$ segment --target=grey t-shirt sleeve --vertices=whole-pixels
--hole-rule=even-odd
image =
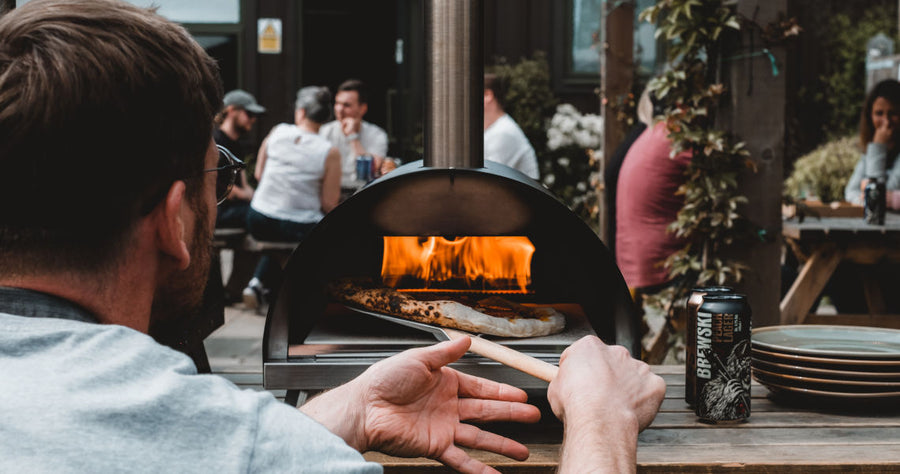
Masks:
[[[362,455],[320,424],[294,408],[272,399],[261,402],[259,409],[258,428],[254,450],[251,456],[249,472],[269,473],[274,472],[371,473],[382,473],[382,468],[379,464],[366,462]]]
[[[866,148],[866,153],[861,157],[854,170],[845,188],[845,200],[852,203],[863,204],[864,198],[863,193],[860,187],[862,181],[865,177],[865,169],[866,163],[869,159],[884,161],[886,160],[887,149],[884,145],[873,143],[869,143]],[[887,170],[886,183],[886,189],[895,191],[900,189],[900,159],[895,158],[893,166]]]
[[[844,197],[845,201],[856,204],[862,204],[862,193],[860,189],[860,185],[863,178],[865,162],[865,156],[862,156],[855,167],[853,172],[846,186],[845,185]]]

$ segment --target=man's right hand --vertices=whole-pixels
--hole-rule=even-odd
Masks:
[[[894,135],[894,129],[890,120],[885,120],[882,124],[875,129],[872,141],[876,143],[888,145],[893,141]]]
[[[342,131],[346,137],[353,134],[359,134],[361,127],[361,119],[357,118],[350,117],[346,117],[341,120]]]
[[[607,346],[598,337],[588,336],[579,340],[564,351],[561,357],[559,374],[548,387],[548,399],[555,414],[564,422],[566,435],[560,462],[560,472],[610,472],[622,469],[633,470],[636,462],[637,434],[653,421],[664,397],[666,386],[662,378],[652,373],[648,365],[633,358],[623,346]]]

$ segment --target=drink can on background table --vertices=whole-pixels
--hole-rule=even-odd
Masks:
[[[357,180],[367,183],[373,179],[373,157],[369,155],[359,155],[356,160],[356,170]]]
[[[866,223],[876,225],[884,225],[886,209],[886,197],[887,195],[885,181],[882,179],[871,179],[864,189],[864,218]]]
[[[696,414],[704,421],[715,423],[731,423],[745,421],[751,414],[750,395],[751,373],[750,355],[751,311],[744,295],[734,294],[705,295],[697,313],[696,386]]]
[[[685,360],[686,364],[685,377],[685,400],[689,406],[693,407],[696,400],[696,370],[697,312],[703,300],[703,297],[708,294],[726,294],[733,293],[733,288],[725,286],[710,286],[708,287],[697,287],[693,288],[685,306],[685,319],[686,323],[685,334]]]

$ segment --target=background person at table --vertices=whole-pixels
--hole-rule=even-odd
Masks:
[[[500,163],[515,169],[534,179],[539,179],[539,172],[537,160],[534,150],[524,133],[515,121],[504,110],[507,85],[505,79],[494,74],[484,74],[484,159]]]
[[[875,178],[884,179],[888,193],[888,206],[900,210],[900,165],[897,158],[900,153],[900,82],[891,79],[880,82],[870,91],[864,103],[860,121],[860,142],[865,152],[857,164],[845,188],[845,201],[863,205],[863,190],[870,179]]]
[[[887,203],[889,208],[900,208],[900,173],[900,119],[900,82],[890,79],[877,83],[866,97],[860,117],[860,142],[865,151],[857,164],[845,189],[845,200],[863,205],[863,190],[870,178],[879,176],[885,180],[888,193]],[[872,265],[843,261],[838,265],[822,293],[828,295],[839,314],[866,314],[872,310],[866,299],[865,282],[876,287],[883,300],[885,312],[892,314],[900,313],[900,294],[896,290],[896,283],[900,277],[900,264],[883,261]]]
[[[341,186],[345,191],[344,199],[361,185],[356,176],[356,160],[359,155],[371,155],[373,159],[373,169],[376,176],[387,172],[397,167],[392,160],[385,160],[388,149],[388,136],[382,128],[363,119],[368,110],[368,93],[366,84],[357,79],[348,79],[338,87],[334,102],[334,120],[323,125],[319,134],[326,138],[339,150],[341,157]]]
[[[254,96],[246,91],[237,89],[229,92],[224,96],[222,109],[215,117],[216,126],[213,132],[213,138],[217,144],[225,147],[241,160],[247,161],[248,147],[241,141],[255,126],[258,116],[266,112],[265,108],[258,104]],[[254,190],[247,180],[245,170],[241,170],[227,199],[217,207],[216,228],[233,228],[246,229],[247,215]],[[223,289],[225,303],[230,304],[240,300],[243,290],[252,276],[257,258],[251,253],[237,247],[233,252],[231,271]],[[211,273],[211,278],[221,278],[220,264],[215,260]]]
[[[226,93],[223,100],[224,107],[215,118],[217,126],[214,130],[213,137],[216,143],[225,147],[240,159],[245,161],[249,151],[241,142],[242,137],[251,132],[260,114],[265,113],[266,109],[257,103],[256,99],[250,93],[238,89]],[[245,228],[247,212],[253,195],[253,189],[247,181],[245,171],[242,169],[226,201],[219,205],[216,223],[216,227]]]
[[[616,261],[629,288],[642,293],[654,292],[670,283],[668,271],[662,264],[665,259],[684,246],[685,242],[667,231],[669,225],[676,220],[676,216],[683,204],[683,197],[676,194],[677,189],[685,180],[684,172],[691,160],[691,154],[687,151],[670,158],[671,144],[665,122],[656,122],[642,133],[630,148],[621,167],[617,187]]]
[[[255,173],[259,183],[248,213],[248,229],[253,237],[263,241],[300,242],[325,215],[338,204],[340,193],[341,158],[338,150],[318,134],[321,124],[330,118],[331,94],[326,87],[309,86],[298,90],[295,106],[295,124],[277,124],[264,140],[259,151]],[[263,254],[258,264],[254,276],[243,292],[245,305],[251,308],[259,308],[280,281],[281,267],[273,258]]]

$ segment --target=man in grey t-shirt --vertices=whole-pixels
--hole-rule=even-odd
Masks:
[[[225,198],[242,164],[212,141],[213,116],[222,103],[222,92],[215,63],[183,28],[147,10],[114,0],[34,0],[0,17],[0,168],[15,178],[0,188],[0,401],[0,472],[380,472],[382,467],[365,461],[360,453],[371,450],[402,456],[428,456],[464,473],[489,470],[460,448],[469,447],[524,460],[529,452],[524,445],[470,425],[469,421],[535,421],[540,415],[520,389],[456,372],[446,366],[468,350],[469,338],[408,351],[374,364],[358,378],[308,401],[299,410],[277,402],[270,394],[242,391],[218,376],[197,374],[188,357],[158,344],[150,335],[190,317],[199,305],[208,272],[216,203]],[[607,346],[594,337],[581,340],[563,353],[559,374],[547,391],[552,408],[566,425],[566,442],[561,455],[561,469],[576,472],[633,469],[637,432],[652,421],[664,393],[664,382],[621,348]]]

